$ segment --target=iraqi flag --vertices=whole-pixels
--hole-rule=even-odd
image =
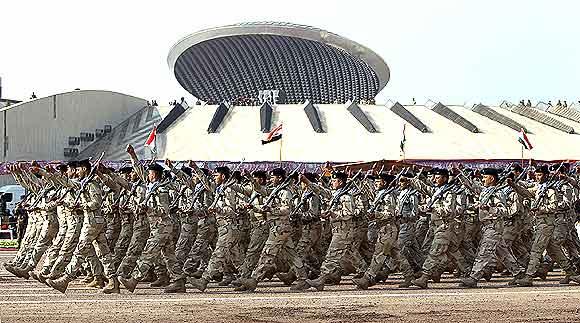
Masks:
[[[274,128],[274,129],[269,132],[266,138],[266,139],[261,141],[263,145],[279,140],[282,138],[282,124],[279,125]]]
[[[156,153],[156,143],[157,129],[158,128],[154,127],[148,137],[144,145],[144,146],[149,148],[152,151],[150,152]]]
[[[533,149],[533,147],[526,134],[525,130],[522,127],[518,135],[518,140],[522,145],[525,149],[529,150]]]

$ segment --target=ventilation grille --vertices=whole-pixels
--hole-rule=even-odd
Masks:
[[[477,133],[480,132],[476,126],[461,116],[450,109],[446,106],[439,102],[432,107],[431,106],[431,110],[446,118],[451,121],[473,133]]]
[[[495,111],[487,106],[480,104],[476,104],[471,110],[479,114],[499,123],[512,129],[516,131],[520,131],[523,128],[527,133],[531,133],[526,127],[517,122],[512,119],[501,114]]]
[[[427,126],[422,122],[402,105],[398,102],[397,102],[389,108],[391,111],[401,118],[409,123],[414,127],[423,133],[426,133],[430,132]]]
[[[500,106],[503,108],[520,115],[531,119],[541,123],[559,130],[563,132],[571,134],[575,133],[574,128],[563,123],[537,110],[530,108],[522,106],[514,105],[508,102],[504,101]]]

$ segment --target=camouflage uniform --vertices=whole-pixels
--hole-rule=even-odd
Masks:
[[[461,256],[458,251],[458,247],[456,233],[458,224],[456,220],[457,208],[457,196],[454,190],[452,189],[447,191],[434,202],[431,209],[431,225],[433,228],[433,239],[427,256],[423,264],[422,270],[423,274],[421,280],[413,280],[414,285],[419,283],[421,287],[426,287],[426,280],[439,274],[443,268],[447,268],[447,266],[450,261],[456,264],[460,272],[465,272],[465,268],[462,262]],[[439,190],[443,190],[450,184],[446,184],[440,187],[433,187],[429,186],[416,177],[411,180],[413,187],[423,194],[433,197],[439,195]]]
[[[140,206],[145,197],[145,188],[140,180],[132,183],[129,189],[125,188],[128,193],[123,196],[120,203],[121,206],[120,211],[123,216],[132,217],[132,231],[129,244],[125,254],[117,268],[117,274],[122,277],[126,278],[130,276],[136,266],[137,261],[141,255],[144,249],[150,234],[150,228],[147,215]],[[119,258],[114,261],[118,262]]]
[[[515,191],[524,197],[531,198],[535,198],[536,209],[534,210],[534,220],[535,228],[529,264],[526,271],[526,276],[531,277],[538,271],[544,251],[547,251],[550,258],[558,262],[561,268],[566,272],[568,276],[573,276],[575,272],[570,263],[562,251],[561,245],[557,244],[553,236],[555,231],[557,213],[563,200],[562,194],[557,189],[548,186],[548,182],[538,184],[533,187],[527,189],[518,184],[515,184]],[[528,285],[530,281],[518,281],[519,284],[524,284]]]
[[[416,221],[418,217],[418,204],[419,202],[416,190],[410,187],[401,190],[397,197],[397,213],[400,223],[398,243],[400,247],[400,253],[407,261],[414,272],[420,271],[422,262],[421,260],[419,244],[416,237]]]
[[[291,265],[292,269],[298,278],[298,280],[306,280],[306,272],[301,258],[296,254],[294,242],[290,236],[292,229],[289,219],[289,216],[293,209],[292,200],[292,193],[287,189],[280,189],[272,200],[269,210],[265,214],[269,227],[269,234],[257,265],[252,273],[251,277],[258,281],[262,280],[268,271],[275,268],[275,260],[278,255],[282,255]]]
[[[479,221],[481,225],[482,234],[476,257],[470,275],[476,282],[483,277],[485,268],[497,259],[515,276],[523,272],[523,268],[518,264],[511,250],[507,247],[505,241],[501,238],[504,231],[504,223],[507,213],[507,200],[504,192],[496,187],[492,186],[483,188],[479,183],[472,182],[460,174],[460,178],[469,190],[479,195]]]
[[[355,210],[353,198],[348,192],[339,197],[337,203],[334,204],[328,212],[330,225],[332,233],[330,243],[320,270],[320,276],[318,280],[323,283],[331,274],[340,275],[341,265],[350,255],[349,251],[354,239],[354,230],[353,217]],[[333,196],[339,192],[337,191],[331,192],[331,191],[315,184],[308,185],[314,193],[328,200],[332,200]],[[312,287],[311,281],[307,281]]]
[[[169,216],[169,193],[166,187],[157,182],[147,183],[145,199],[140,206],[145,206],[147,218],[149,223],[150,233],[144,248],[138,260],[132,276],[135,280],[140,281],[146,277],[150,269],[154,268],[158,277],[166,275],[165,267],[171,279],[176,279],[176,273],[182,269],[177,268],[174,245],[172,240],[173,224]],[[144,167],[132,156],[133,169],[142,181],[146,183],[146,179]]]
[[[101,213],[102,195],[102,191],[95,181],[92,181],[87,184],[82,192],[80,192],[79,207],[83,212],[84,217],[78,244],[71,260],[65,270],[66,276],[70,279],[75,278],[82,264],[83,259],[88,263],[93,271],[93,276],[101,276],[104,274],[108,279],[116,276],[114,269],[111,264],[112,256],[108,247],[108,243],[105,236],[105,220]],[[67,187],[71,188],[75,191],[80,191],[81,185],[76,182],[68,181]],[[104,269],[104,273],[100,270]]]
[[[242,265],[239,270],[240,277],[245,278],[249,278],[256,267],[260,258],[261,254],[269,235],[269,230],[270,228],[265,215],[257,208],[264,203],[264,196],[256,192],[252,192],[257,196],[251,195],[253,199],[252,205],[254,206],[253,210],[250,210],[250,216],[251,230],[249,242]]]

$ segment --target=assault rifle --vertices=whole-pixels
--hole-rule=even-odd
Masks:
[[[343,187],[336,192],[329,202],[329,209],[331,209],[339,201],[341,197],[349,192],[353,185],[355,180],[357,180],[360,175],[363,169],[359,169],[359,170],[354,176],[347,180],[347,181]]]
[[[401,170],[389,184],[385,189],[381,190],[379,194],[375,199],[373,205],[366,211],[369,213],[374,213],[379,206],[383,203],[384,203],[384,197],[391,193],[397,188],[396,184],[397,184],[401,176],[408,171],[408,167]]]
[[[283,189],[287,188],[292,182],[294,175],[296,175],[299,167],[296,167],[293,172],[292,172],[287,176],[283,182],[279,184],[276,188],[274,188],[267,198],[262,207],[266,207],[270,205],[277,196],[278,193]]]
[[[81,196],[86,188],[87,185],[93,180],[96,175],[98,166],[102,160],[105,154],[104,150],[100,155],[96,162],[92,165],[91,170],[87,176],[82,180],[81,181],[81,185],[79,190],[78,190],[73,203],[74,206],[78,205],[79,200]]]

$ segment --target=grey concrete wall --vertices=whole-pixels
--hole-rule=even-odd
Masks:
[[[29,160],[64,160],[63,151],[64,147],[68,147],[68,136],[79,136],[80,132],[94,133],[96,129],[101,129],[106,125],[116,126],[128,117],[146,105],[146,100],[139,98],[115,92],[95,90],[83,90],[58,94],[21,103],[0,110],[0,156],[2,161]]]

